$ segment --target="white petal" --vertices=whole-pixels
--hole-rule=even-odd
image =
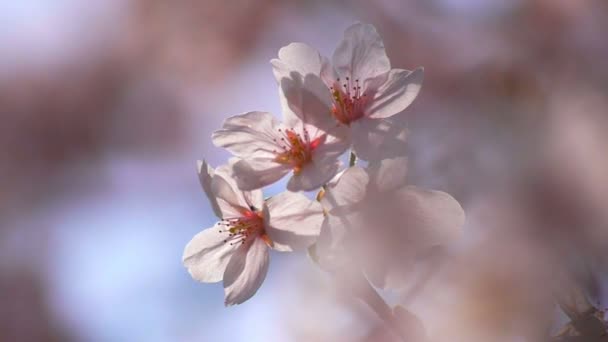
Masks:
[[[324,269],[330,271],[343,268],[347,264],[353,261],[351,256],[345,247],[347,229],[343,221],[341,221],[338,217],[331,215],[327,215],[322,225],[320,234],[316,244],[317,259],[320,266]]]
[[[397,69],[391,70],[385,83],[377,89],[369,106],[366,110],[366,115],[373,118],[387,118],[403,111],[410,105],[417,96],[421,88],[424,76],[424,72],[423,68],[418,68],[412,71]]]
[[[403,220],[405,229],[399,230],[402,240],[412,241],[413,236],[419,246],[426,246],[430,247],[440,245],[451,241],[459,237],[463,227],[465,218],[465,214],[459,203],[450,195],[444,192],[424,189],[412,186],[408,186],[399,190],[396,194],[398,203],[400,203],[400,216]]]
[[[333,187],[328,187],[324,196],[321,202],[328,210],[333,210],[330,212],[337,212],[342,207],[346,207],[354,205],[362,201],[366,193],[367,186],[369,182],[369,177],[365,170],[359,167],[349,167],[341,176]]]
[[[254,238],[251,242],[246,243],[237,249],[230,259],[223,276],[224,281],[225,301],[226,306],[240,304],[252,297],[260,287],[267,273],[269,261],[268,247],[262,239],[258,238]]]
[[[326,187],[334,188],[337,184],[342,176],[349,168],[346,168],[336,174],[326,185],[328,186]]]
[[[289,101],[286,97],[281,86],[279,86],[278,92],[279,96],[279,100],[281,107],[283,128],[298,129],[304,129],[304,124],[300,118],[290,107]]]
[[[235,178],[240,189],[247,190],[259,189],[263,187],[271,184],[277,181],[290,172],[289,166],[275,162],[271,159],[265,158],[253,158],[241,160],[235,164],[233,169]]]
[[[367,78],[363,83],[361,92],[365,95],[373,99],[378,92],[379,88],[387,82],[390,72],[386,72],[388,73],[381,74],[374,77]],[[366,116],[369,109],[368,109],[373,102],[369,101],[366,105],[364,110]]]
[[[222,128],[212,134],[212,141],[216,146],[225,148],[238,157],[268,157],[273,155],[272,151],[277,149],[278,145],[274,139],[280,138],[277,129],[278,123],[272,114],[264,112],[250,112],[243,114],[234,116],[225,120]]]
[[[350,76],[352,80],[359,79],[362,83],[367,79],[388,73],[390,69],[390,63],[385,51],[384,45],[376,30],[372,25],[359,23],[350,27],[345,31],[344,38],[335,51],[332,58],[333,64],[339,74],[345,76]]]
[[[294,71],[302,75],[311,74],[320,75],[322,64],[322,58],[318,51],[306,44],[296,42],[283,47],[279,50],[278,55],[279,58],[271,60],[274,75],[276,80],[280,83],[281,79],[285,77],[289,77],[290,73]]]
[[[238,247],[224,242],[226,238],[226,234],[220,233],[221,228],[216,225],[197,234],[185,247],[182,260],[184,265],[195,280],[203,282],[218,282],[222,279],[224,272],[232,254]]]
[[[319,235],[322,222],[324,218],[322,206],[318,202],[309,200],[305,195],[300,193],[288,192],[284,192],[272,197],[266,201],[268,212],[266,232],[273,242],[273,248],[279,251],[286,251],[303,250],[313,244]]]
[[[263,207],[264,203],[264,199],[263,192],[260,188],[256,190],[248,191],[243,191],[244,194],[249,204],[257,210],[259,210]]]
[[[387,192],[404,187],[406,185],[407,167],[407,158],[403,157],[398,158],[392,158],[370,163],[368,167],[368,172],[371,179],[371,183],[373,183],[376,191]]]
[[[322,59],[322,63],[320,76],[323,81],[326,85],[328,87],[335,87],[337,83],[337,78],[338,80],[339,76],[333,65],[331,63],[328,58],[324,57]]]
[[[464,213],[458,202],[445,192],[425,190],[414,187],[405,187],[396,191],[379,193],[366,198],[366,204],[361,211],[361,219],[351,226],[356,230],[356,246],[357,254],[361,255],[363,267],[374,285],[381,287],[396,285],[391,279],[407,279],[412,268],[419,256],[427,252],[433,248],[453,241],[460,235],[464,221]]]
[[[343,154],[351,145],[351,130],[346,125],[338,125],[328,131],[323,144],[319,145],[314,151],[313,158],[319,159],[332,158],[337,158]]]
[[[362,229],[356,234],[351,234],[353,237],[353,248],[360,257],[360,266],[364,271],[370,282],[375,286],[381,288],[385,288],[388,278],[391,276],[390,271],[393,265],[400,265],[404,272],[408,272],[413,258],[411,246],[397,239],[386,232],[386,228],[380,221],[376,226],[369,223],[365,226],[356,228]],[[401,225],[402,223],[394,221],[393,225]]]
[[[200,183],[206,195],[209,200],[213,210],[216,216],[222,218],[222,213],[217,202],[216,197],[212,190],[212,179],[214,175],[214,170],[204,160],[202,161],[198,160],[197,163],[197,169]]]
[[[245,200],[240,190],[227,180],[231,178],[221,176],[217,174],[212,178],[212,192],[216,195],[218,206],[222,214],[221,217],[223,218],[240,217],[248,208],[248,204]]]
[[[289,101],[286,97],[281,87],[279,87],[279,99],[283,116],[283,120],[279,127],[281,129],[291,129],[303,136],[305,131],[313,139],[326,133],[324,130],[320,129],[318,125],[314,125],[307,121],[316,121],[311,118],[300,114],[297,114],[291,109]],[[308,120],[305,122],[300,116],[304,117]],[[320,123],[326,127],[329,123]]]
[[[238,200],[239,206],[247,208],[254,207],[259,210],[263,207],[264,199],[262,190],[259,189],[251,191],[244,191],[239,189],[237,182],[234,177],[234,165],[240,161],[241,159],[235,157],[230,159],[228,164],[218,167],[215,171],[216,176],[222,177],[230,186]]]
[[[364,117],[351,123],[351,137],[354,151],[359,158],[369,161],[378,160],[403,156],[407,153],[406,136],[407,138],[407,128],[401,123],[396,120],[382,119],[372,119]]]
[[[314,160],[305,165],[299,174],[294,174],[289,181],[287,185],[287,189],[294,192],[301,191],[311,191],[316,189],[329,182],[338,171],[342,163],[338,159],[332,158],[327,158],[322,160]]]
[[[300,123],[294,120],[290,113],[292,113],[304,124],[309,124],[322,130],[326,131],[336,126],[336,122],[331,113],[332,100],[330,91],[319,76],[310,74],[304,76],[298,73],[293,73],[287,78],[283,78],[280,83],[281,87],[280,95],[284,96],[284,102],[288,108],[284,112],[285,124],[291,128]]]

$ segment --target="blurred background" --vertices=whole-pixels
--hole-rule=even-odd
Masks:
[[[193,235],[216,221],[196,178],[196,160],[204,158],[216,166],[226,161],[228,154],[211,145],[210,135],[226,117],[250,110],[281,111],[269,62],[281,47],[293,41],[307,42],[330,56],[347,26],[359,21],[374,24],[382,36],[393,67],[408,69],[425,66],[425,83],[417,100],[402,115],[409,128],[410,183],[449,192],[460,201],[468,215],[464,235],[448,250],[449,256],[423,270],[408,292],[386,297],[417,314],[435,341],[540,341],[569,321],[561,307],[577,307],[569,291],[580,288],[593,306],[606,308],[608,257],[608,54],[608,2],[601,0],[479,0],[285,1],[269,0],[207,1],[113,0],[92,2],[75,0],[0,1],[0,341],[380,341],[377,323],[368,308],[341,295],[304,255],[273,254],[270,272],[258,294],[243,305],[224,309],[222,286],[195,283],[180,263],[183,248]]]

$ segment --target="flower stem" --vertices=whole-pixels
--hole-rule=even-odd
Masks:
[[[386,325],[403,341],[408,341],[407,337],[403,329],[401,329],[393,313],[392,309],[378,293],[363,274],[360,273],[355,276],[357,285],[355,295],[369,306]]]

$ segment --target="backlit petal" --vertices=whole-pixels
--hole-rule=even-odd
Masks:
[[[324,217],[323,214],[323,209],[320,203],[311,200],[301,193],[288,192],[284,192],[272,197],[266,201],[268,212],[266,232],[274,243],[273,248],[280,251],[285,251],[304,250],[317,240]]]
[[[368,167],[368,172],[375,191],[383,192],[387,192],[402,188],[402,187],[406,186],[407,166],[407,158],[401,157],[397,158],[386,159],[370,163]]]
[[[399,232],[403,235],[399,238],[411,240],[411,236],[415,236],[417,241],[420,246],[433,246],[440,245],[453,240],[459,237],[463,227],[465,218],[465,214],[459,203],[450,195],[441,191],[428,190],[412,186],[408,186],[403,188],[396,193],[397,199],[402,209],[399,215],[407,222],[406,229]]]
[[[182,260],[184,265],[195,280],[203,282],[216,282],[221,281],[225,270],[232,254],[238,247],[224,242],[226,235],[219,232],[220,226],[216,226],[206,229],[194,236],[192,240],[187,244],[184,251]]]
[[[206,195],[209,200],[213,210],[216,216],[220,218],[222,217],[222,213],[217,202],[216,196],[212,189],[212,179],[214,175],[214,170],[204,160],[202,161],[198,160],[197,163],[197,170],[199,178],[200,183]]]
[[[278,51],[278,59],[272,59],[271,62],[275,79],[280,83],[281,79],[289,76],[291,72],[296,72],[302,75],[311,74],[320,75],[322,64],[322,58],[317,50],[306,44],[296,42],[283,47]]]
[[[284,96],[285,101],[283,102],[289,108],[284,108],[285,125],[289,127],[296,127],[299,123],[308,124],[325,131],[335,127],[336,123],[331,114],[332,101],[330,92],[319,76],[310,74],[304,75],[294,72],[287,78],[283,78],[280,83],[281,89],[280,95]],[[290,113],[293,113],[298,120],[294,120]]]
[[[382,287],[399,285],[400,282],[390,281],[398,279],[404,280],[408,278],[413,266],[420,256],[439,246],[444,245],[454,240],[460,235],[464,221],[464,213],[458,202],[447,193],[408,186],[395,191],[376,193],[367,198],[360,220],[352,227],[357,230],[356,237],[356,255],[361,255],[364,261],[362,265],[371,281],[377,286]]]
[[[339,212],[343,208],[355,205],[363,200],[366,193],[366,189],[370,178],[363,168],[357,167],[349,167],[342,175],[332,187],[328,187],[324,196],[321,202],[330,212]]]
[[[377,89],[366,112],[366,116],[374,118],[386,118],[401,112],[409,106],[417,96],[421,88],[424,76],[423,68],[418,68],[412,71],[397,69],[391,70],[385,83]]]
[[[222,128],[212,134],[212,141],[216,146],[225,148],[238,157],[268,157],[273,155],[273,151],[277,149],[277,143],[273,139],[279,138],[277,128],[278,123],[272,114],[264,112],[250,112],[243,114],[234,116],[225,120]]]
[[[345,245],[347,233],[347,228],[348,220],[342,220],[338,217],[333,215],[327,215],[322,225],[320,234],[316,244],[317,259],[320,266],[325,270],[332,271],[343,268],[345,264],[353,263],[353,260],[347,250]]]
[[[240,189],[245,190],[251,190],[258,189],[271,184],[277,181],[291,171],[290,166],[274,162],[273,159],[263,158],[253,158],[251,159],[241,160],[234,164],[234,176]]]
[[[239,217],[248,209],[248,205],[244,199],[240,190],[228,181],[232,179],[230,178],[221,176],[217,175],[212,180],[212,191],[216,194],[217,202],[222,214],[221,218],[226,218]]]
[[[261,285],[267,273],[269,262],[269,257],[268,248],[265,242],[259,238],[255,238],[237,249],[230,259],[225,271],[223,278],[224,289],[225,293],[225,305],[228,306],[242,303],[252,297],[257,291]]]
[[[321,160],[314,160],[305,165],[298,174],[294,174],[289,181],[286,188],[291,191],[311,191],[319,188],[333,178],[333,177],[339,170],[341,163],[337,158],[326,158]]]
[[[406,147],[407,127],[394,117],[387,119],[373,119],[364,117],[351,124],[351,137],[354,151],[359,158],[368,161],[379,160],[403,156],[407,153]]]
[[[336,86],[336,82],[339,77],[339,76],[333,65],[331,63],[329,59],[323,56],[320,76],[321,78],[328,88],[331,87]]]
[[[327,131],[327,134],[323,144],[321,144],[316,148],[314,153],[313,158],[320,159],[331,158],[329,157],[337,158],[341,155],[350,147],[351,143],[351,130],[346,126],[342,125],[338,125]]]
[[[240,159],[235,157],[230,159],[228,164],[222,165],[215,170],[216,177],[222,177],[229,185],[237,198],[239,207],[249,208],[252,206],[258,209],[258,210],[262,208],[264,201],[262,192],[260,189],[249,191],[244,191],[239,188],[237,182],[234,177],[234,165],[240,161]]]
[[[363,83],[366,79],[375,77],[389,72],[390,68],[390,62],[386,54],[383,42],[376,30],[372,25],[359,23],[350,27],[345,31],[344,38],[335,51],[332,58],[333,64],[339,74],[344,77],[349,75],[353,80],[360,79]]]

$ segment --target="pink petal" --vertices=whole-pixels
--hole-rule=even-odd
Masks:
[[[281,90],[280,95],[284,96],[283,103],[288,106],[284,110],[285,124],[292,129],[298,125],[311,125],[320,129],[326,131],[336,126],[336,122],[331,113],[332,100],[330,92],[319,76],[310,74],[304,75],[297,73],[293,73],[287,78],[283,78],[280,84]]]
[[[283,192],[267,200],[266,205],[268,209],[267,224],[266,231],[273,243],[273,248],[279,251],[286,251],[303,250],[313,244],[317,238],[324,218],[322,206],[317,202],[309,199],[301,193],[287,192]]]
[[[264,112],[249,112],[244,114],[233,116],[224,121],[223,128],[213,133],[212,140],[216,146],[225,148],[237,157],[270,157],[274,156],[273,151],[277,149],[278,145],[273,139],[280,138],[277,128],[278,124],[276,120],[272,114]]]
[[[319,188],[324,184],[331,180],[338,171],[340,167],[341,163],[338,159],[331,157],[320,160],[314,160],[304,166],[299,174],[294,174],[290,179],[287,185],[287,189],[291,191],[311,191]]]
[[[368,172],[375,191],[384,192],[392,191],[406,186],[407,166],[407,158],[403,157],[398,158],[386,159],[368,164]]]
[[[264,280],[267,273],[269,262],[269,257],[268,248],[265,242],[259,238],[254,238],[239,247],[232,256],[226,268],[223,276],[223,280],[225,296],[225,305],[229,306],[242,303],[252,297],[257,291]]]
[[[335,51],[332,58],[333,64],[339,74],[343,76],[350,76],[352,80],[358,79],[362,82],[369,78],[373,78],[389,72],[390,68],[390,62],[386,54],[383,42],[376,30],[372,25],[359,23],[350,27],[345,31],[344,38]]]
[[[203,282],[217,282],[221,280],[232,253],[239,247],[223,242],[227,235],[220,233],[220,227],[216,225],[210,228],[206,229],[194,236],[192,240],[185,247],[182,260],[185,267],[187,267],[189,272],[194,279]]]
[[[317,258],[320,266],[325,270],[332,271],[343,269],[347,265],[352,264],[354,261],[346,247],[346,241],[348,220],[342,220],[342,217],[331,215],[327,215],[322,225],[320,234],[316,244]]]
[[[276,80],[280,83],[282,78],[290,76],[291,72],[296,72],[302,75],[311,74],[319,75],[321,71],[322,59],[318,51],[306,44],[296,42],[283,47],[279,50],[278,59],[272,59],[271,63],[273,67],[273,72]]]
[[[412,232],[416,232],[416,239],[420,245],[431,246],[440,245],[452,241],[460,236],[465,219],[465,214],[460,204],[450,195],[441,191],[428,190],[419,188],[414,186],[408,186],[398,191],[396,195],[401,207],[399,217],[404,217],[407,221],[407,232],[401,229],[402,239],[407,239],[406,235],[411,235]]]
[[[239,217],[250,207],[242,195],[241,191],[231,183],[231,178],[217,175],[212,180],[212,191],[216,196],[217,202],[222,214],[221,218]]]
[[[216,197],[212,190],[212,179],[214,175],[214,170],[204,160],[197,162],[197,169],[200,183],[206,195],[209,200],[213,210],[216,216],[220,218],[222,217],[222,213],[219,207],[217,202]]]
[[[417,96],[421,88],[424,76],[424,68],[417,68],[416,70],[410,71],[398,69],[394,69],[389,72],[387,81],[376,90],[369,106],[366,110],[366,116],[373,118],[387,118],[403,111],[410,105]]]
[[[366,200],[365,208],[361,214],[361,220],[353,228],[357,230],[356,237],[356,253],[362,257],[365,261],[364,267],[370,279],[379,287],[394,286],[402,282],[395,282],[390,279],[407,279],[418,257],[426,253],[433,248],[454,241],[460,234],[464,221],[464,212],[456,200],[444,192],[427,190],[409,186],[394,191],[377,193],[370,196]]]
[[[291,171],[289,165],[282,164],[274,162],[274,156],[273,159],[265,158],[253,158],[241,160],[234,164],[233,172],[239,188],[243,190],[251,190],[258,189],[271,184],[277,181]]]
[[[407,137],[407,128],[394,117],[390,119],[373,119],[364,117],[351,124],[353,148],[357,156],[362,159],[369,161],[386,159],[405,155],[407,151],[406,139]]]
[[[235,158],[231,158],[228,164],[222,165],[215,170],[215,182],[222,184],[224,186],[216,185],[218,193],[215,195],[224,200],[223,202],[219,199],[218,203],[225,203],[232,205],[237,212],[241,213],[253,206],[258,209],[261,209],[264,203],[262,191],[258,189],[251,191],[244,191],[239,188],[237,182],[234,177],[234,165],[241,159]],[[223,216],[227,218],[232,216]]]
[[[364,199],[369,181],[369,177],[363,168],[357,167],[351,167],[345,170],[334,186],[328,187],[321,203],[332,212],[340,211],[341,207],[348,207],[356,204],[360,202]]]

